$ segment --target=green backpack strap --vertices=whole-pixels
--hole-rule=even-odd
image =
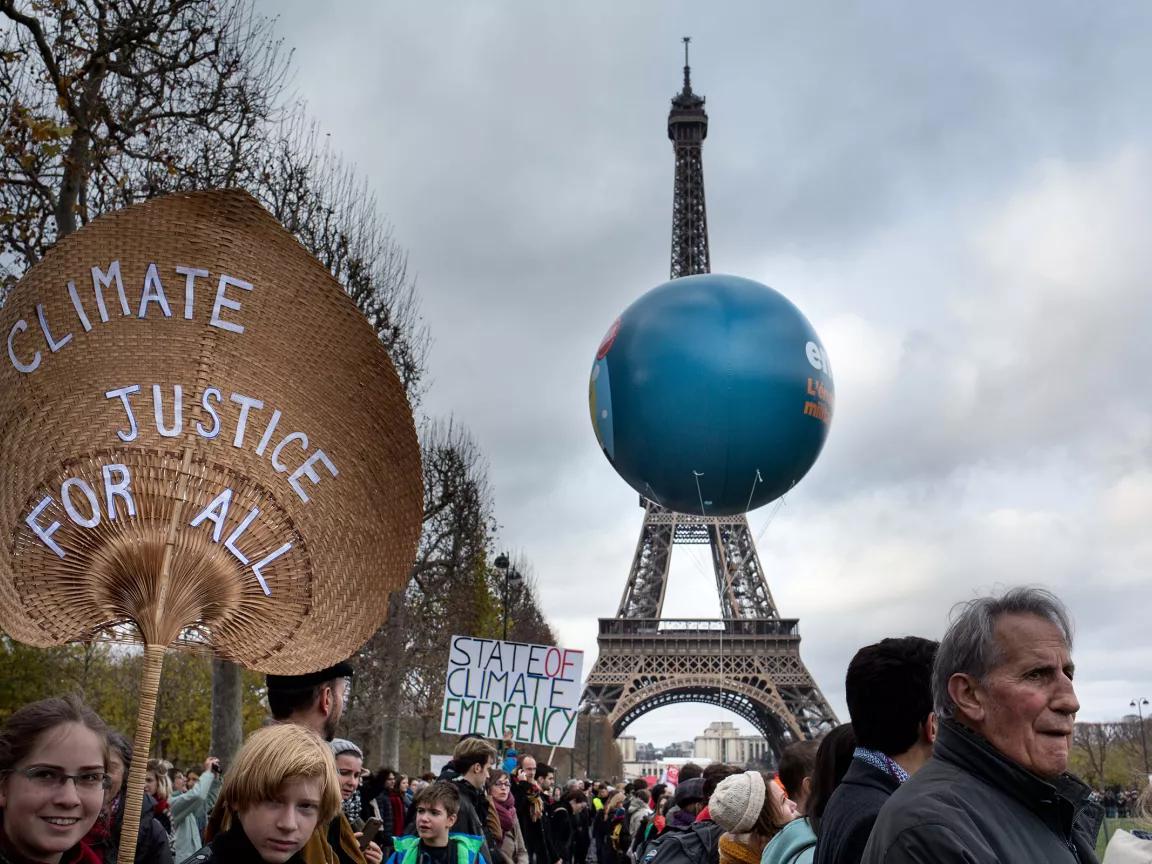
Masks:
[[[461,833],[449,835],[449,843],[455,845],[457,864],[471,864],[480,856],[485,840],[482,836]]]
[[[397,858],[401,864],[415,864],[419,846],[420,840],[418,836],[405,835],[395,837],[393,843],[393,858]]]

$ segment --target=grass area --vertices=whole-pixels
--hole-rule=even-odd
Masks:
[[[1128,819],[1105,819],[1098,836],[1096,848],[1097,857],[1102,860],[1109,839],[1117,829],[1130,830],[1134,828],[1139,828],[1145,830],[1152,830],[1152,826],[1146,820]]]

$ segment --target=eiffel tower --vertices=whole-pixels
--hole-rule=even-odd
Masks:
[[[599,618],[598,657],[588,677],[584,698],[590,712],[607,716],[617,737],[635,720],[658,707],[685,702],[706,703],[726,708],[748,721],[767,741],[776,759],[786,744],[820,735],[837,724],[837,718],[800,658],[798,620],[781,618],[771,595],[745,515],[712,517],[677,513],[641,497],[644,519],[628,579],[615,618]],[[710,272],[710,264],[701,148],[709,126],[703,98],[691,89],[687,36],[682,89],[672,100],[667,129],[675,154],[671,264],[671,278]],[[665,619],[662,615],[673,545],[709,544],[723,618],[717,619]]]

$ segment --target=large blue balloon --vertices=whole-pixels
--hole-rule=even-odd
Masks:
[[[679,278],[652,289],[629,307],[611,327],[595,357],[589,391],[591,417],[598,441],[615,470],[641,495],[678,512],[712,516],[733,515],[760,507],[790,490],[812,467],[825,442],[834,406],[833,382],[827,356],[813,328],[799,310],[780,293],[759,283],[734,276],[713,274]]]

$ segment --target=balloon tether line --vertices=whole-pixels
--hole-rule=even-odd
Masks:
[[[702,518],[707,518],[700,485],[699,477],[704,476],[702,472],[698,472],[693,469],[693,473],[697,489]]]
[[[756,470],[754,479],[745,509],[745,513],[750,509],[751,503],[757,484],[763,482],[759,467]]]

